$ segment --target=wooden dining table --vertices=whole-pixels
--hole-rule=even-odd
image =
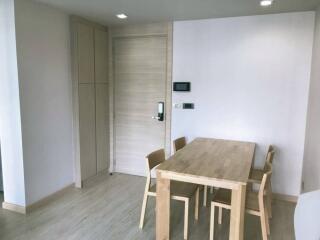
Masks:
[[[243,240],[246,186],[249,178],[250,171],[253,161],[255,149],[255,143],[249,142],[236,141],[206,138],[197,138],[170,157],[167,161],[161,164],[157,169],[157,188],[156,211],[156,240],[170,240],[170,182],[171,180],[184,182],[227,189],[231,189],[232,193],[230,223],[229,240]]]

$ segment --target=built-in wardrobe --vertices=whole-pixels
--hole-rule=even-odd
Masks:
[[[76,187],[81,187],[84,180],[94,176],[101,171],[108,169],[109,163],[109,135],[108,108],[109,104],[108,97],[108,33],[107,28],[98,24],[76,17],[72,17],[71,22],[72,42],[73,82],[74,124],[76,183]]]

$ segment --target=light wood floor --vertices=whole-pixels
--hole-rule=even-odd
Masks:
[[[58,240],[62,239],[87,240],[132,240],[142,240],[155,239],[155,202],[152,198],[148,205],[145,221],[145,227],[141,232],[138,228],[141,206],[145,182],[145,178],[120,174],[109,175],[103,174],[87,182],[84,189],[72,189],[54,202],[26,216],[16,214],[0,208],[0,240],[7,240]],[[274,210],[274,217],[271,222],[271,240],[294,240],[293,223],[294,204],[279,201],[275,201],[273,206]],[[204,240],[209,239],[209,208],[201,207],[199,223],[194,223],[192,208],[190,214],[190,240]],[[175,201],[172,204],[173,213],[171,217],[172,231],[171,235],[173,240],[183,239],[183,204]],[[245,240],[256,240],[261,239],[260,223],[257,217],[246,215],[245,224]],[[220,240],[228,239],[228,226],[229,214],[225,211],[223,224],[219,227],[216,223],[215,239]]]

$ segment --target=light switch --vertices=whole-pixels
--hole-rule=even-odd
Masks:
[[[175,109],[181,109],[182,108],[182,104],[180,103],[174,103],[173,106]]]

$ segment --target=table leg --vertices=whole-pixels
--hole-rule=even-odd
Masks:
[[[170,236],[170,180],[168,179],[162,178],[161,173],[160,171],[157,171],[157,180],[156,213],[156,240],[169,240]]]
[[[229,240],[243,240],[244,230],[244,221],[245,207],[246,189],[246,185],[239,185],[238,189],[233,189],[232,191],[231,212],[230,227],[230,231]]]

